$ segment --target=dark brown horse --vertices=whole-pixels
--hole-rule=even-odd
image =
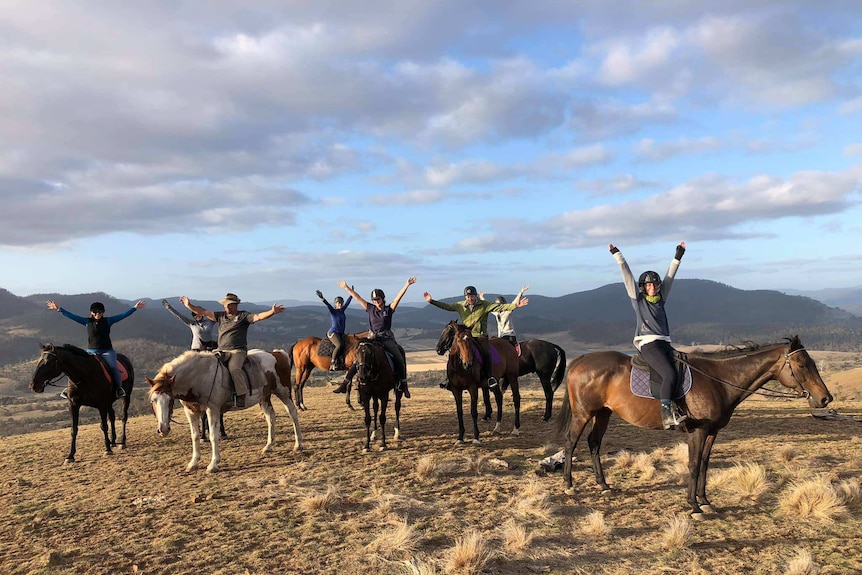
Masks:
[[[519,357],[519,377],[532,373],[536,373],[542,386],[546,401],[543,421],[548,421],[552,415],[553,396],[563,379],[566,369],[566,353],[561,347],[548,341],[537,339],[531,339],[520,343],[521,353]]]
[[[487,395],[488,391],[486,382],[481,381],[481,356],[476,343],[471,334],[471,330],[454,320],[447,324],[440,336],[436,350],[439,355],[449,351],[447,366],[447,376],[450,389],[455,399],[459,425],[458,443],[463,443],[465,431],[463,416],[463,391],[467,390],[470,395],[470,412],[473,423],[474,435],[473,445],[480,445],[478,422],[478,394],[480,387]],[[501,433],[503,393],[507,387],[511,387],[515,414],[513,434],[520,435],[520,394],[518,382],[518,357],[513,346],[508,341],[491,337],[490,342],[502,361],[492,366],[492,374],[501,383],[493,389],[497,406],[496,424],[492,433]],[[490,412],[490,405],[486,395],[486,419]]]
[[[394,439],[398,442],[400,434],[400,413],[402,392],[395,389],[396,380],[393,368],[382,345],[373,340],[364,339],[359,342],[356,349],[357,363],[356,383],[358,387],[359,400],[364,409],[366,432],[365,452],[370,451],[370,442],[376,438],[379,423],[381,446],[381,450],[386,450],[386,442],[385,425],[387,420],[386,415],[390,391],[395,390],[395,432]],[[371,409],[372,402],[374,414],[372,418]],[[371,430],[372,420],[374,424],[374,431]]]
[[[126,427],[131,394],[134,383],[134,372],[131,363],[125,355],[117,354],[118,363],[126,370],[122,384],[125,394],[122,400],[122,432],[118,443],[115,425],[115,412],[113,406],[115,394],[110,376],[98,358],[84,350],[68,344],[58,348],[51,343],[44,345],[40,344],[41,354],[30,384],[30,389],[37,393],[42,393],[47,385],[52,384],[64,375],[69,379],[68,403],[72,422],[70,451],[65,459],[65,463],[73,463],[75,459],[80,410],[83,405],[99,409],[105,444],[105,454],[112,455],[112,446],[126,447]],[[108,422],[110,422],[110,440],[108,434]]]
[[[296,405],[301,410],[307,409],[304,403],[304,386],[315,367],[328,372],[331,365],[331,356],[327,354],[322,355],[318,354],[318,349],[323,338],[315,336],[309,336],[294,343],[287,351],[288,356],[292,364],[296,369],[294,386]],[[347,335],[344,342],[344,363],[348,366],[355,362],[357,348],[359,340],[368,336],[368,331]],[[350,404],[350,392],[348,391],[346,399],[347,404],[352,408]]]
[[[770,392],[787,396],[807,398],[811,408],[822,408],[832,400],[813,360],[802,345],[798,337],[794,336],[785,342],[760,346],[756,345],[710,353],[689,353],[688,360],[693,378],[691,390],[684,398],[689,417],[685,424],[688,439],[689,471],[687,498],[694,519],[714,511],[706,495],[707,474],[711,451],[718,432],[727,425],[736,406],[771,380],[776,380],[794,393]],[[610,416],[614,412],[628,422],[643,428],[662,429],[659,401],[634,395],[630,389],[631,357],[618,352],[609,351],[584,354],[574,360],[568,368],[566,393],[558,424],[559,430],[565,434],[564,477],[567,489],[572,487],[572,458],[574,449],[587,423],[593,421],[588,441],[596,481],[603,490],[608,491],[600,460],[600,447]]]

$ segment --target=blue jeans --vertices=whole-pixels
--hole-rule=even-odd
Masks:
[[[117,364],[117,354],[115,350],[93,350],[91,349],[87,352],[101,356],[109,368],[114,389],[122,386],[122,379],[120,371]]]

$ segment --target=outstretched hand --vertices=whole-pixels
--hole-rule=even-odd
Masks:
[[[52,310],[54,311],[58,311],[59,307],[53,300],[49,300],[48,302],[47,300],[47,307]]]
[[[325,298],[320,290],[316,290],[316,295],[322,300]]]
[[[522,298],[518,301],[517,306],[518,307],[523,307],[527,305],[528,305],[529,299],[530,298]]]
[[[423,296],[426,301],[426,302],[430,303],[432,300],[433,299],[430,293],[426,291],[426,292],[423,293]]]
[[[140,309],[146,307],[146,301],[142,300],[138,300],[134,305],[135,310],[136,309]]]
[[[273,315],[281,313],[285,311],[285,309],[284,305],[278,304],[273,304],[273,305],[271,309]]]

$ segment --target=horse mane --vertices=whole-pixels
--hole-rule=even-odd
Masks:
[[[781,346],[787,345],[787,342],[792,342],[792,338],[787,338],[786,342],[778,342],[766,344],[759,344],[751,341],[747,341],[736,344],[729,344],[720,349],[712,351],[697,351],[688,352],[687,355],[692,358],[715,359],[722,359],[733,358],[757,351],[775,348]]]
[[[193,350],[188,350],[179,356],[164,364],[160,370],[160,373],[172,373],[176,368],[185,363],[192,358],[201,356],[200,352]]]
[[[62,344],[62,349],[76,355],[84,357],[91,355],[87,351],[83,349],[68,343]]]

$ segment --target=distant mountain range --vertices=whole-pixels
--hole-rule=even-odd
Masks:
[[[862,289],[813,292],[836,305],[828,305],[809,296],[789,294],[771,290],[743,290],[709,280],[677,279],[669,299],[668,310],[674,341],[680,344],[712,343],[771,342],[798,333],[809,348],[854,351],[862,349],[862,317],[850,312],[862,307]],[[559,297],[529,295],[529,305],[516,311],[514,318],[520,338],[545,338],[573,348],[570,352],[573,358],[578,348],[604,347],[630,349],[635,317],[621,282]],[[38,342],[71,343],[86,348],[85,328],[47,309],[45,302],[51,298],[74,313],[86,316],[91,301],[103,301],[109,314],[121,313],[134,302],[118,300],[102,293],[73,295],[37,294],[21,297],[0,288],[0,377],[4,366],[30,361],[38,357]],[[159,299],[147,300],[148,306],[112,328],[115,347],[123,351],[133,350],[141,369],[154,369],[189,345],[190,331],[162,307]],[[321,303],[289,302],[294,305],[282,313],[249,329],[250,346],[269,349],[285,348],[301,337],[324,334],[329,325],[328,313]],[[399,342],[409,351],[432,349],[445,323],[458,316],[429,305],[401,305],[393,321]],[[354,304],[348,310],[348,332],[362,331],[368,320],[359,306]],[[243,304],[240,309],[263,311],[270,305]],[[222,308],[216,301],[195,302],[214,311]],[[174,298],[170,303],[179,310],[181,304]],[[494,320],[489,321],[489,329],[494,333]],[[510,302],[514,294],[505,294]]]

